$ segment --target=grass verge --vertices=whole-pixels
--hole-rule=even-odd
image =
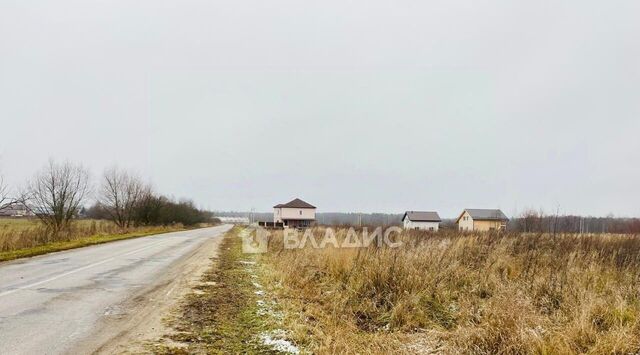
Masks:
[[[179,312],[179,316],[169,322],[175,333],[166,336],[171,342],[152,345],[152,352],[162,354],[188,354],[197,353],[220,354],[264,354],[297,353],[297,349],[282,339],[282,331],[278,331],[278,315],[260,283],[262,275],[259,263],[254,255],[243,254],[242,249],[241,236],[248,231],[240,227],[235,227],[227,233],[221,243],[219,255],[211,269],[204,274],[199,285],[186,299]]]
[[[73,249],[127,239],[143,237],[152,235],[172,232],[184,230],[184,228],[170,228],[157,228],[148,230],[122,234],[100,235],[95,235],[81,238],[69,241],[54,242],[38,246],[14,250],[0,252],[0,262],[41,255],[49,253]]]

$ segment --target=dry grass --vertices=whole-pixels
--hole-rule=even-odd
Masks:
[[[47,230],[37,219],[0,219],[0,252],[34,247],[54,242],[70,241],[76,239],[89,236],[101,234],[115,234],[128,231],[121,231],[112,223],[107,221],[91,220],[80,220],[73,223],[71,229],[54,235]]]
[[[287,321],[293,332],[294,341],[314,353],[387,353],[391,352],[424,353],[436,352],[486,354],[568,354],[573,353],[612,354],[638,353],[640,349],[640,237],[610,235],[602,236],[493,234],[463,235],[453,231],[432,235],[416,232],[406,232],[401,237],[405,244],[401,248],[333,249],[284,250],[281,235],[272,237],[268,253],[262,259],[270,271],[272,284],[279,285],[280,301],[287,310]],[[338,238],[344,238],[346,231],[340,231]]]
[[[226,234],[219,248],[220,252],[214,263],[201,279],[202,283],[184,300],[177,317],[169,321],[174,330],[173,334],[169,334],[155,344],[150,345],[149,350],[156,354],[275,354],[279,352],[261,342],[259,335],[273,327],[272,320],[261,314],[255,287],[256,277],[254,267],[254,255],[242,254],[240,234],[243,228],[237,226]]]
[[[4,261],[24,257],[39,255],[51,252],[76,248],[96,244],[172,231],[183,230],[182,224],[168,227],[142,227],[123,230],[110,221],[98,220],[79,220],[74,222],[70,229],[53,235],[36,219],[0,219],[0,261]]]

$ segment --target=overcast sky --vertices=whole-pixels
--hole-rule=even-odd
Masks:
[[[326,211],[401,212],[405,210],[438,210],[443,217],[455,216],[462,208],[501,208],[509,215],[526,207],[580,214],[640,216],[640,1],[626,1],[332,1],[166,1],[66,0],[54,1],[0,0],[0,170],[15,187],[51,158],[85,163],[97,179],[105,167],[117,164],[149,178],[161,193],[192,198],[201,206],[219,210],[269,210],[275,204],[299,197]]]

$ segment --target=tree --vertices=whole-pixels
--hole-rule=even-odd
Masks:
[[[75,165],[69,162],[59,164],[50,159],[47,166],[37,173],[28,185],[26,193],[27,198],[30,203],[30,208],[36,215],[54,234],[64,229],[68,228],[73,218],[76,217],[83,203],[90,193],[91,189],[88,170],[81,165]]]
[[[0,211],[1,211],[10,207],[12,206],[15,201],[9,197],[9,189],[7,185],[5,184],[4,179],[2,175],[0,175]]]
[[[136,210],[136,223],[143,225],[157,225],[162,224],[161,218],[162,212],[168,201],[165,197],[157,196],[150,187],[147,187],[140,201]]]
[[[532,209],[529,209],[524,211],[521,215],[519,219],[521,224],[520,229],[523,232],[541,232],[543,228],[542,227],[544,216],[542,211],[538,212]]]
[[[113,222],[121,228],[125,229],[133,225],[136,217],[136,210],[147,194],[149,189],[138,177],[131,175],[125,171],[114,167],[105,171],[100,192],[99,201],[101,205]]]
[[[109,215],[103,206],[98,202],[95,203],[95,204],[89,207],[86,211],[86,217],[90,219],[103,220],[107,220],[111,217]]]

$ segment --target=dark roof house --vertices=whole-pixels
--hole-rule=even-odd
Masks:
[[[465,209],[456,220],[456,223],[459,222],[460,218],[467,212],[472,219],[478,221],[509,221],[508,217],[499,209]]]
[[[274,224],[281,224],[286,228],[292,227],[295,228],[303,228],[311,226],[315,220],[316,214],[316,207],[300,199],[297,198],[293,200],[283,204],[274,205]]]
[[[441,218],[439,216],[437,212],[427,211],[406,211],[401,221],[403,221],[408,218],[410,221],[417,222],[441,222]]]
[[[274,208],[300,208],[304,209],[307,208],[311,209],[315,209],[316,207],[298,198],[295,199],[284,204],[279,204],[274,206]]]

